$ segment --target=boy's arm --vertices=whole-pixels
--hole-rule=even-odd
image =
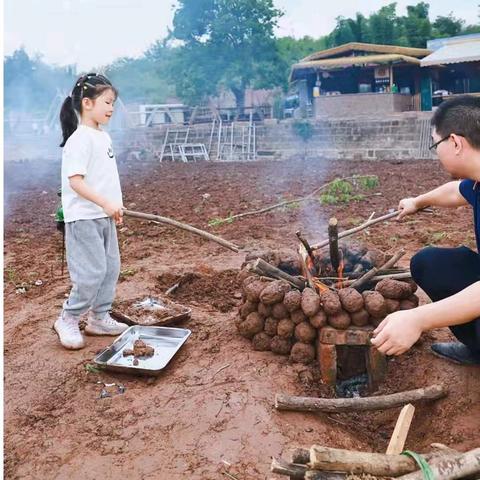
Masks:
[[[85,183],[83,175],[74,175],[69,178],[70,186],[80,196],[94,203],[103,209],[108,216],[113,218],[116,224],[122,224],[123,211],[122,210],[123,206],[109,201],[100,195]]]
[[[399,203],[398,209],[401,211],[397,218],[397,219],[401,219],[405,216],[416,212],[419,210],[429,206],[448,207],[457,207],[469,204],[460,192],[460,181],[452,181],[426,193],[413,198],[408,198],[402,199]]]
[[[418,339],[423,332],[433,329],[463,324],[480,317],[480,280],[456,294],[439,301],[421,306],[414,309],[395,312],[387,316],[374,331],[375,337],[370,341],[381,353],[392,355],[400,355],[409,349]]]

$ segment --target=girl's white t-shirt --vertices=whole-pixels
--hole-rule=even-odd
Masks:
[[[103,218],[108,216],[101,207],[77,194],[70,186],[69,178],[75,175],[82,175],[86,184],[103,197],[112,202],[122,204],[122,195],[116,160],[113,151],[111,138],[107,132],[83,125],[80,125],[77,129],[68,139],[63,149],[62,158],[62,205],[65,222],[72,222],[77,220]]]

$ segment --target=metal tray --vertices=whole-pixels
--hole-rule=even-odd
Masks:
[[[101,367],[105,369],[119,372],[150,375],[158,375],[165,367],[191,334],[190,330],[186,329],[169,327],[141,326],[136,325],[129,328],[107,348],[95,357],[94,362]],[[138,358],[138,365],[133,365],[134,356],[123,357],[123,349],[133,348],[133,342],[139,338],[156,349],[153,357]]]
[[[182,305],[176,303],[168,299],[148,297],[142,301],[149,300],[155,302],[159,302],[164,306],[166,310],[170,310],[171,314],[162,318],[156,318],[151,309],[147,308],[141,308],[135,309],[135,304],[141,304],[138,298],[116,303],[111,312],[112,316],[119,321],[129,325],[152,326],[167,326],[191,319],[191,309]],[[123,312],[127,310],[128,313]]]

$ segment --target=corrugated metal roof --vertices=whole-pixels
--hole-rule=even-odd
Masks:
[[[480,61],[480,39],[473,39],[469,41],[461,41],[443,46],[420,61],[420,65],[423,67],[427,66],[447,64],[467,62],[476,61]]]
[[[404,47],[393,45],[374,44],[357,42],[351,42],[339,46],[313,53],[300,61],[304,62],[323,59],[336,55],[352,51],[361,51],[380,54],[395,54],[404,55],[412,57],[423,57],[431,53],[431,50],[422,48]]]

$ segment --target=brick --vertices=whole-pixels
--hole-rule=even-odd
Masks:
[[[319,340],[321,343],[341,345],[370,345],[370,334],[373,329],[371,326],[361,327],[351,327],[345,330],[341,330],[326,326],[321,329],[319,335]]]
[[[387,372],[387,363],[386,356],[380,353],[376,348],[372,346],[367,350],[366,355],[366,362],[369,381],[369,387],[372,391],[376,389],[384,380]]]
[[[330,385],[335,385],[337,376],[337,360],[336,345],[330,345],[317,341],[317,357],[319,364],[320,369],[321,377],[324,383]]]

